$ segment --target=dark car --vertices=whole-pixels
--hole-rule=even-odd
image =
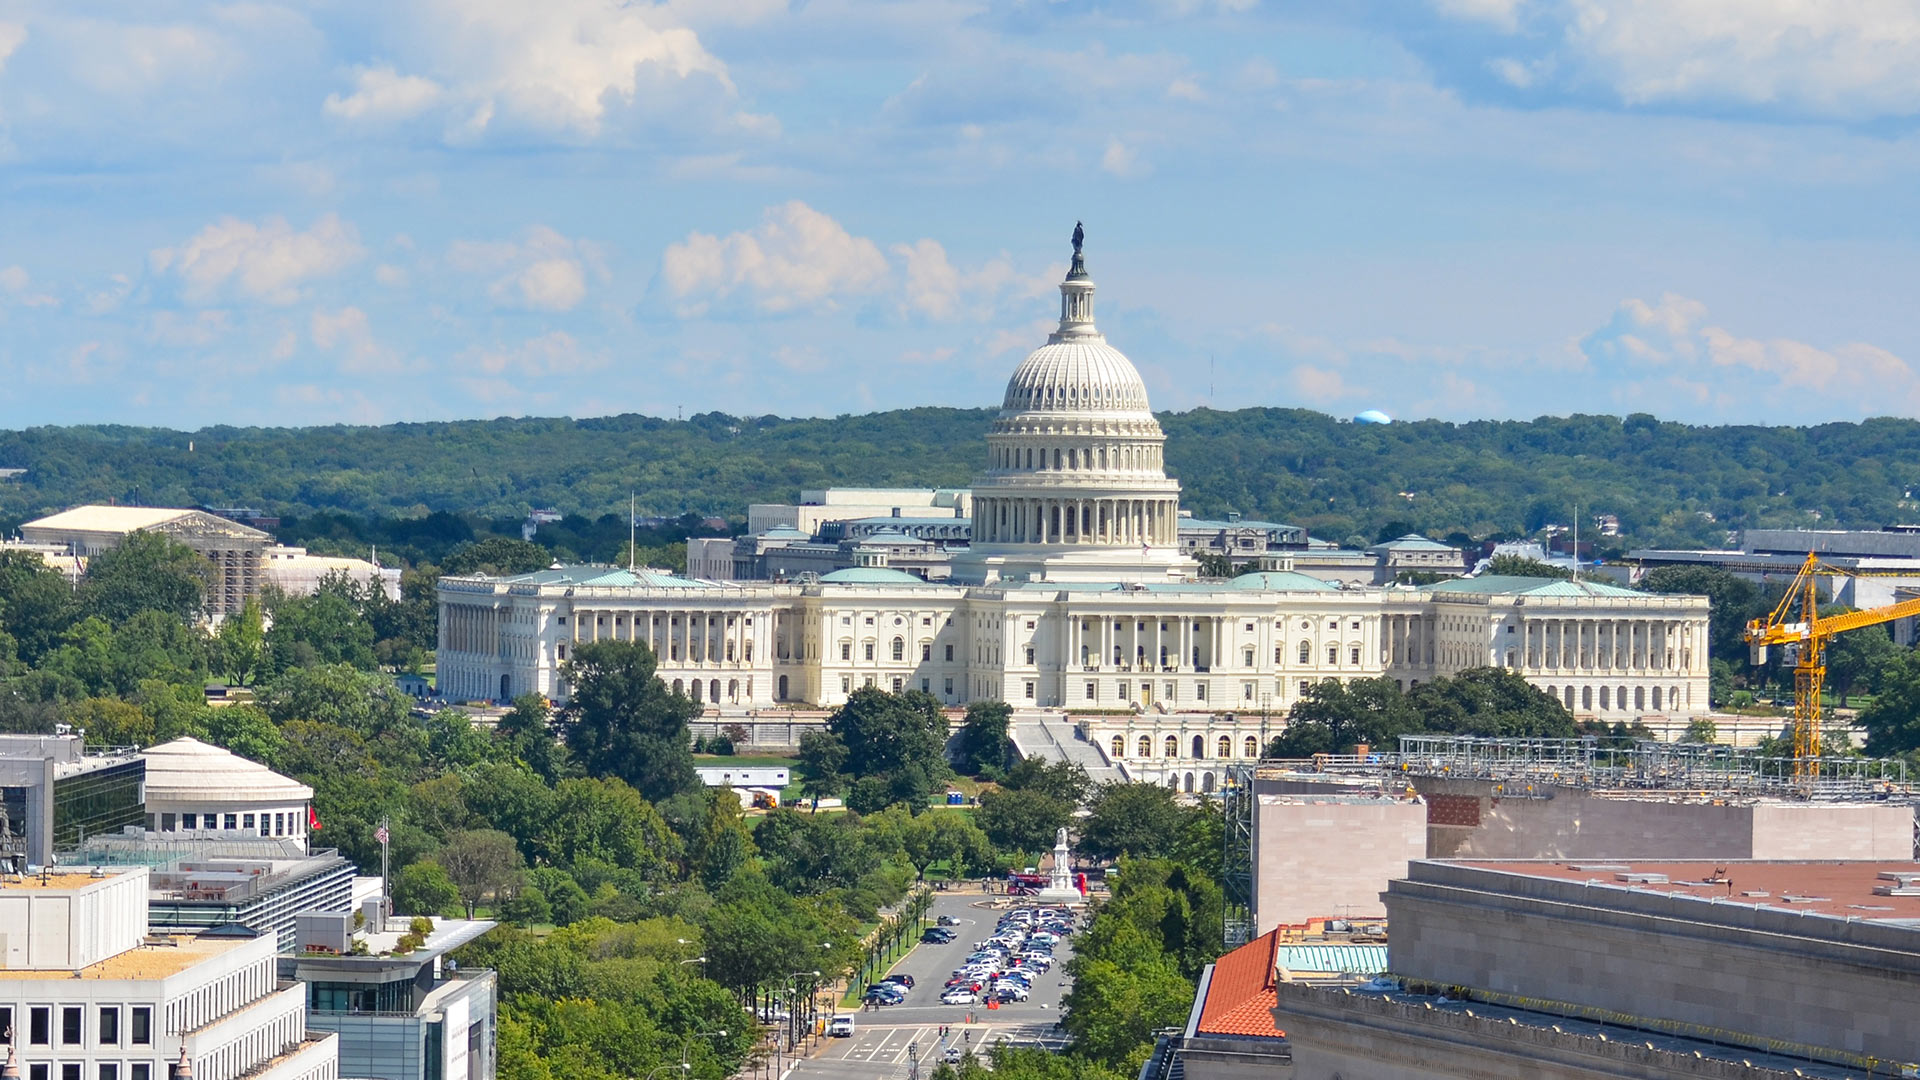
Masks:
[[[881,982],[886,983],[897,984],[911,990],[915,984],[914,977],[910,974],[901,973],[887,976]]]

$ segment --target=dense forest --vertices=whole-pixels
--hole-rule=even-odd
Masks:
[[[636,492],[644,514],[742,516],[748,502],[792,500],[803,486],[964,486],[983,467],[989,410],[923,408],[826,419],[741,418],[711,413],[679,421],[632,415],[589,419],[541,418],[316,428],[211,428],[190,432],[112,426],[48,427],[0,433],[0,468],[27,470],[0,485],[0,525],[85,502],[253,506],[293,517],[326,512],[413,520],[438,510],[478,520],[518,517],[533,507],[552,507],[591,519],[623,510]],[[1623,545],[1719,545],[1730,530],[1750,526],[1871,528],[1912,518],[1909,490],[1920,484],[1920,420],[1884,419],[1806,427],[1704,427],[1665,422],[1644,414],[1452,423],[1434,420],[1363,426],[1297,408],[1163,413],[1169,470],[1184,483],[1186,507],[1204,517],[1229,512],[1300,524],[1326,540],[1369,539],[1400,523],[1436,536],[1517,534],[1571,520],[1573,509],[1619,517]]]

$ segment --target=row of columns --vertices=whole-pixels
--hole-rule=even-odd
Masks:
[[[1407,664],[1433,664],[1435,655],[1435,622],[1432,618],[1412,615],[1386,615],[1383,621],[1383,658],[1388,665]]]
[[[1069,671],[1087,667],[1114,668],[1114,650],[1120,650],[1120,663],[1134,666],[1138,670],[1153,670],[1171,666],[1187,671],[1216,666],[1224,648],[1225,621],[1217,618],[1195,619],[1191,617],[1106,617],[1068,618],[1066,640]],[[1168,650],[1164,665],[1161,659],[1161,648]],[[1117,621],[1123,625],[1117,631],[1112,624]]]
[[[1177,511],[1174,499],[1122,499],[1016,498],[993,496],[975,498],[974,541],[978,543],[1084,544],[1117,546],[1138,543],[1169,547],[1177,542]]]
[[[1105,470],[1128,471],[1158,470],[1163,468],[1159,447],[1154,445],[1132,444],[1113,444],[1096,447],[1043,448],[1023,447],[1002,447],[995,450],[995,469],[1004,471],[1043,472],[1064,471]]]
[[[748,663],[754,660],[754,636],[744,613],[688,610],[662,611],[574,609],[570,638],[578,644],[603,640],[646,641],[662,666],[719,666],[731,663]]]
[[[1682,631],[1690,622],[1655,618],[1622,619],[1523,619],[1519,655],[1524,666],[1531,669],[1664,670],[1696,671],[1702,654],[1699,641],[1688,641]]]
[[[442,625],[440,629],[440,648],[452,651],[498,656],[500,649],[500,636],[496,608],[465,604],[449,604],[444,607]]]

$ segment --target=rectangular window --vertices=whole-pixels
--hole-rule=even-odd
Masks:
[[[1035,700],[1035,694],[1036,684],[1030,680],[1024,683],[1025,693],[1024,697],[1028,700]]]
[[[950,696],[953,694],[953,680],[949,678],[944,679],[943,691],[945,695]]]
[[[102,1063],[99,1065],[98,1080],[119,1080],[119,1067],[117,1063]]]
[[[1093,682],[1087,682],[1085,685],[1085,696],[1091,701],[1097,697],[1097,684]]]
[[[875,680],[873,676],[867,676],[864,680],[864,686],[867,688],[873,688],[875,685]]]
[[[184,830],[193,830],[198,828],[198,815],[194,813],[183,813],[181,816],[181,828]]]
[[[238,815],[235,813],[228,813],[224,815],[224,828],[227,830],[236,830],[238,827]]]
[[[151,1025],[152,1009],[147,1006],[138,1006],[131,1010],[129,1040],[132,1045],[150,1045],[152,1041],[151,1036]]]
[[[97,1041],[102,1045],[110,1046],[118,1044],[120,1011],[117,1007],[104,1006],[100,1008]]]
[[[1196,684],[1196,699],[1200,701],[1207,701],[1207,684],[1203,682]]]
[[[13,1008],[9,1006],[0,1006],[0,1036],[4,1036],[11,1043],[15,1037],[13,1025]]]
[[[176,816],[172,813],[162,813],[160,816],[160,831],[174,831],[176,826]]]
[[[842,676],[841,680],[843,693],[850,692],[851,690],[851,676]]]
[[[922,678],[920,681],[920,690],[924,693],[930,693],[930,678]]]
[[[931,643],[922,643],[921,656],[922,661],[930,661],[931,651]]]
[[[29,1011],[29,1045],[42,1046],[51,1045],[51,1009],[47,1006],[32,1006]]]
[[[1024,649],[1026,665],[1033,665],[1035,662],[1035,649],[1029,646]]]
[[[151,1063],[140,1062],[131,1064],[129,1068],[129,1080],[151,1080]]]
[[[82,1074],[82,1065],[76,1062],[71,1063],[63,1063],[61,1067],[61,1074],[62,1080],[81,1080]]]
[[[841,660],[846,661],[851,659],[851,642],[841,642]]]
[[[901,692],[903,688],[903,679],[896,675],[892,680],[892,692],[897,694]]]
[[[1337,665],[1338,645],[1329,645],[1327,652],[1327,662],[1331,665]]]
[[[1357,647],[1350,648],[1350,663],[1357,666],[1361,660],[1361,649]]]
[[[945,647],[945,660],[950,662],[954,659],[953,654],[953,650],[954,648],[952,644],[947,644]]]
[[[242,827],[250,832],[255,826],[255,815],[251,813],[243,814]]]
[[[83,1037],[83,1008],[78,1006],[67,1006],[62,1008],[61,1023],[61,1041],[64,1046],[80,1045]]]
[[[50,1080],[50,1065],[45,1063],[34,1063],[29,1066],[29,1080]]]
[[[864,660],[871,661],[875,659],[875,647],[873,642],[866,642],[863,647]]]
[[[1311,685],[1310,680],[1301,680],[1299,683],[1299,695],[1305,697],[1309,692]]]
[[[1254,682],[1243,683],[1243,700],[1252,701],[1254,697]]]
[[[1036,626],[1035,622],[1031,620],[1025,622],[1025,630],[1034,630]]]

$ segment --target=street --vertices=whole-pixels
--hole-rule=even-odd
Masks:
[[[887,972],[911,974],[917,981],[901,1005],[864,1010],[855,1005],[841,1010],[855,1018],[856,1032],[852,1038],[829,1038],[818,1056],[801,1061],[790,1073],[792,1080],[903,1080],[909,1075],[910,1047],[916,1050],[922,1078],[938,1066],[946,1048],[977,1049],[1003,1039],[1026,1045],[1042,1045],[1057,1049],[1064,1043],[1064,1035],[1055,1028],[1066,980],[1064,967],[1071,954],[1071,936],[1056,946],[1054,968],[1035,978],[1030,1001],[997,1007],[945,1005],[938,1002],[948,976],[977,945],[991,934],[1002,910],[985,905],[1001,898],[976,895],[939,895],[929,910],[928,925],[943,914],[959,918],[955,941],[947,945],[919,944]],[[939,1036],[942,1024],[951,1028],[946,1038]]]

